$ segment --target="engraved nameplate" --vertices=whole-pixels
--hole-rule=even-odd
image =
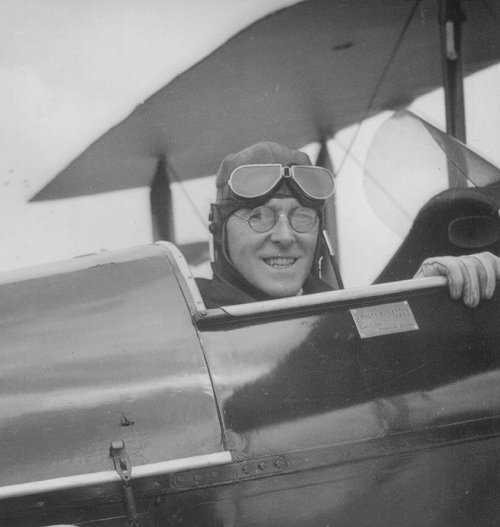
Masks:
[[[409,305],[407,301],[404,301],[360,308],[350,310],[361,338],[365,338],[382,335],[418,330],[419,328]]]

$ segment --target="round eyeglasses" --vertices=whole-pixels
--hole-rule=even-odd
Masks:
[[[249,214],[244,216],[234,212],[234,216],[247,221],[252,230],[258,233],[264,233],[270,231],[275,225],[278,219],[283,214],[275,212],[272,208],[265,206],[260,206],[251,210]],[[297,207],[289,212],[287,215],[288,220],[293,230],[299,233],[303,233],[310,232],[314,227],[318,221],[318,215],[315,209],[304,207]]]

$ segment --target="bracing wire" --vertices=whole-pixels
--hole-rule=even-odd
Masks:
[[[395,58],[399,50],[416,11],[422,0],[416,0],[401,30],[395,45],[385,65],[369,99],[366,107],[346,150],[344,157],[340,163],[336,174],[339,175],[346,161],[349,156],[353,146],[359,135],[363,122],[368,116],[372,109],[374,101],[378,94],[380,89],[384,82]]]
[[[399,34],[395,44],[368,101],[367,105],[352,137],[346,149],[345,153],[337,171],[337,175],[339,175],[359,135],[363,122],[371,112],[374,102],[385,80],[399,50],[417,10],[423,0],[416,0]],[[181,190],[198,218],[204,226],[208,226],[208,220],[204,218],[194,202],[181,179],[172,171],[173,180],[178,183]],[[482,0],[482,2],[490,14],[493,20],[500,26],[500,21],[496,14],[491,7],[487,0]],[[470,181],[467,175],[466,178]],[[475,186],[473,182],[470,182]]]
[[[194,202],[189,193],[185,187],[184,183],[177,175],[174,170],[169,171],[169,175],[171,175],[174,181],[178,184],[181,191],[184,195],[194,212],[196,216],[200,221],[204,227],[208,227],[208,218],[203,217],[203,216]]]

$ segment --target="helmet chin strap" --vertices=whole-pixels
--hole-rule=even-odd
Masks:
[[[326,229],[322,229],[320,235],[326,247],[328,256],[333,269],[336,281],[339,289],[344,289],[344,286],[337,260],[334,253],[333,246],[329,237],[328,233]]]

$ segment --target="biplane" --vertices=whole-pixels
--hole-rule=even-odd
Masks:
[[[160,241],[154,245],[92,255],[54,264],[2,274],[0,285],[2,368],[0,388],[0,436],[2,467],[0,478],[0,516],[3,526],[89,525],[132,526],[168,525],[239,526],[264,525],[283,526],[496,525],[500,518],[497,478],[500,440],[500,368],[498,319],[500,292],[473,310],[450,298],[444,277],[394,281],[393,270],[376,285],[207,310],[185,258],[174,244]],[[420,146],[421,172],[426,165],[424,149],[438,170],[437,157],[476,185],[450,197],[449,190],[437,194],[420,212],[425,218],[434,201],[446,204],[447,220],[438,223],[448,242],[461,252],[496,251],[500,237],[498,205],[487,189],[500,181],[500,171],[455,140],[407,112],[394,115],[380,131],[383,139],[395,131],[405,144]],[[387,183],[392,193],[382,192],[394,206],[380,209],[400,225],[401,204],[391,178],[395,174],[384,154],[383,172],[378,176],[376,162],[368,164],[367,183],[380,192]],[[407,237],[419,236],[419,213]],[[401,270],[397,253],[387,268]],[[377,146],[386,142],[375,141],[369,159],[377,158]],[[400,173],[400,157],[394,156],[396,173]],[[422,252],[426,248],[414,242],[408,245]],[[404,257],[413,263],[403,244]]]
[[[84,526],[301,526],[496,526],[500,520],[498,469],[500,461],[500,369],[498,320],[500,292],[473,310],[449,298],[444,278],[411,279],[422,259],[435,254],[462,254],[500,250],[499,170],[453,138],[406,111],[394,113],[375,137],[364,167],[365,193],[380,221],[404,240],[373,285],[285,299],[206,309],[185,255],[171,242],[160,241],[150,245],[94,254],[0,275],[0,335],[2,363],[0,389],[0,523],[1,527]],[[35,198],[47,199],[152,183],[152,211],[161,216],[168,202],[168,184],[175,179],[212,173],[223,149],[233,150],[266,132],[293,146],[327,138],[335,128],[384,108],[395,108],[440,82],[437,63],[428,70],[428,43],[437,46],[435,2],[377,2],[380,23],[374,24],[370,4],[312,1],[295,5],[257,23],[139,107],[131,116],[92,145]],[[405,49],[398,37],[411,35],[411,45],[398,60],[397,82],[384,84],[375,71],[361,68],[353,83],[363,92],[330,90],[332,70],[367,55],[372,36],[388,51]],[[462,4],[481,41],[469,47],[469,72],[499,60],[498,33],[484,18],[496,20],[497,7],[486,2]],[[308,54],[321,50],[335,58],[330,65],[309,74]],[[257,57],[264,65],[258,78],[247,78],[243,57]],[[244,127],[234,111],[244,107],[261,112]],[[412,59],[418,65],[413,80],[403,74]],[[169,238],[169,224],[158,222],[158,236]],[[295,50],[297,57],[286,62],[279,50]],[[206,126],[216,112],[220,128]],[[342,105],[327,98],[343,92]],[[287,104],[299,110],[290,122]],[[338,24],[332,38],[327,31],[332,23]],[[305,83],[295,92],[298,77]],[[165,190],[167,199],[155,200]]]

